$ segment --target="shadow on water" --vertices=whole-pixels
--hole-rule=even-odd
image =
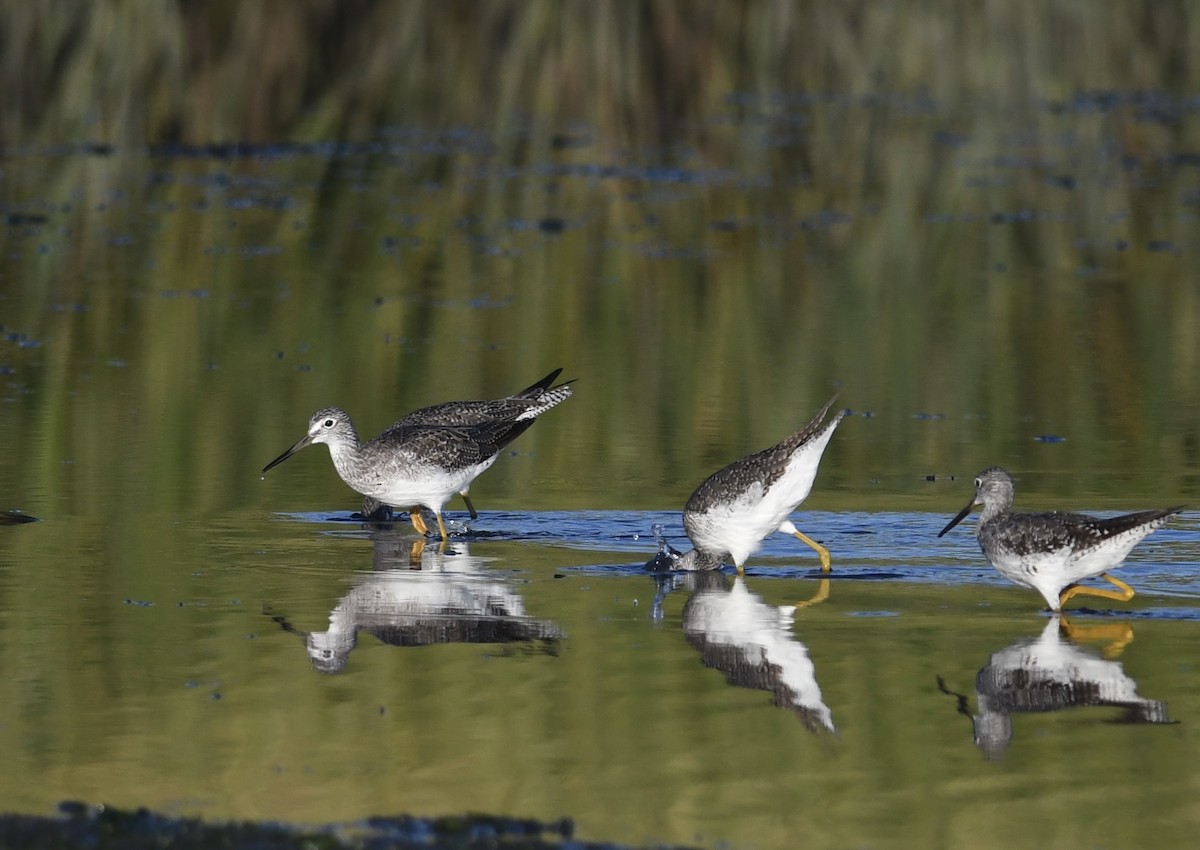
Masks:
[[[992,654],[988,663],[976,674],[976,711],[971,713],[968,696],[951,691],[939,675],[938,686],[943,693],[956,697],[958,710],[972,721],[974,742],[990,760],[1001,757],[1008,748],[1014,735],[1012,715],[1022,713],[1046,713],[1085,707],[1111,707],[1123,709],[1116,723],[1169,724],[1166,702],[1139,697],[1135,680],[1128,676],[1116,659],[1134,638],[1133,628],[1124,622],[1074,627],[1065,617],[1052,616],[1038,637],[1022,640]],[[1100,653],[1076,645],[1080,641],[1104,643]]]
[[[525,644],[552,653],[566,633],[553,622],[529,617],[525,612],[524,601],[511,579],[488,568],[488,559],[471,555],[467,544],[428,545],[396,530],[380,528],[370,531],[373,553],[372,572],[357,574],[350,589],[330,612],[328,629],[308,632],[293,625],[286,617],[269,610],[265,611],[282,629],[303,639],[312,667],[325,674],[343,671],[362,631],[370,634],[384,644],[397,647],[415,647],[451,643],[497,644]]]

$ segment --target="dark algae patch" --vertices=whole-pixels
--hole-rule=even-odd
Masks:
[[[374,817],[358,822],[308,826],[266,822],[206,822],[200,819],[171,817],[142,809],[131,811],[70,801],[59,804],[57,816],[0,814],[0,848],[18,848],[112,850],[170,850],[174,848],[253,848],[257,850],[282,850],[287,847],[308,850],[374,850],[420,848],[427,850],[472,850],[492,847],[498,850],[548,850],[568,847],[572,850],[622,850],[625,845],[579,841],[573,838],[574,824],[569,818],[551,822],[478,814],[425,818],[409,816]]]

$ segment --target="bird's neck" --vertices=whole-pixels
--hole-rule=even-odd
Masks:
[[[1010,512],[1012,505],[1012,501],[1002,501],[1000,502],[992,502],[985,504],[980,514],[979,523],[987,522]]]
[[[343,479],[346,480],[347,473],[360,462],[362,454],[362,447],[356,435],[353,431],[350,435],[333,443],[329,443],[329,450],[335,467]]]

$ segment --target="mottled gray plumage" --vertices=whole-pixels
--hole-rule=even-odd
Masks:
[[[1042,513],[1008,513],[998,515],[986,523],[982,522],[977,534],[984,552],[1003,550],[1017,556],[1028,557],[1069,548],[1078,556],[1111,540],[1133,532],[1144,536],[1161,526],[1167,517],[1179,512],[1181,508],[1143,511],[1109,518],[1097,518],[1077,513],[1050,512]]]
[[[1133,589],[1104,572],[1119,565],[1138,542],[1165,523],[1169,517],[1182,511],[1183,507],[1144,511],[1108,518],[1097,518],[1082,514],[1057,512],[1013,513],[1014,491],[1011,475],[1003,468],[993,467],[982,472],[975,480],[976,496],[937,535],[944,535],[961,521],[978,505],[983,505],[976,532],[982,552],[1000,573],[1015,583],[1039,590],[1052,610],[1058,611],[1071,596],[1082,594],[1126,601],[1134,595]],[[1118,591],[1080,586],[1078,582],[1094,576],[1101,576],[1117,587]]]
[[[845,410],[824,421],[837,396],[822,407],[807,425],[776,445],[738,460],[712,474],[698,486],[686,503],[683,517],[685,529],[695,548],[675,560],[674,568],[682,570],[714,569],[731,560],[740,572],[746,559],[760,546],[763,538],[775,531],[791,534],[809,545],[819,554],[823,571],[829,571],[829,553],[825,548],[797,530],[788,517],[810,492],[822,455],[834,431],[845,415]]]
[[[455,491],[465,496],[473,480],[493,463],[500,451],[529,427],[537,416],[568,398],[573,393],[568,383],[550,387],[559,369],[514,397],[487,402],[454,402],[422,409],[397,422],[369,442],[361,443],[349,414],[337,407],[324,408],[311,416],[307,435],[262,469],[264,473],[311,443],[326,443],[340,478],[365,497],[364,508],[391,506],[409,508],[426,507],[435,514],[443,540],[447,538],[440,509]],[[414,509],[411,514],[414,526],[424,534],[424,523]],[[438,423],[435,412],[439,407],[448,420]]]
[[[384,477],[390,469],[424,464],[451,472],[473,467],[493,457],[506,445],[526,429],[528,423],[503,420],[470,425],[416,424],[389,427],[385,432],[360,446],[360,450],[345,460],[345,468],[352,472],[350,484],[371,484]],[[343,419],[347,436],[357,441],[358,437],[349,415],[337,408],[326,408],[312,415],[314,421]]]
[[[511,396],[492,400],[476,400],[443,402],[413,411],[392,425],[385,432],[404,426],[433,424],[456,426],[467,426],[505,420],[519,421],[525,426],[511,435],[512,440],[532,424],[535,418],[519,419],[523,415],[540,406],[539,401],[546,393],[551,391],[551,386],[563,370],[559,367],[537,382]],[[552,389],[557,390],[570,385],[570,380]]]
[[[542,379],[509,397],[491,400],[472,400],[444,402],[415,410],[391,425],[377,439],[386,438],[389,432],[417,425],[473,426],[495,421],[509,421],[514,423],[507,435],[508,442],[514,440],[536,421],[536,415],[528,416],[529,412],[539,407],[538,401],[548,392],[556,392],[572,382],[568,381],[558,387],[552,388],[552,384],[563,371],[558,367]],[[369,496],[364,496],[361,512],[364,518],[372,520],[386,520],[391,518],[391,507]],[[468,491],[461,493],[472,520],[478,516]],[[525,413],[527,418],[520,418]]]
[[[828,401],[803,428],[775,445],[737,460],[712,474],[699,485],[689,498],[685,506],[685,512],[702,513],[717,504],[726,503],[744,493],[757,482],[767,491],[783,476],[793,456],[799,448],[810,442],[819,433],[835,428],[846,413],[841,411],[828,423],[822,422],[835,400],[836,396]]]

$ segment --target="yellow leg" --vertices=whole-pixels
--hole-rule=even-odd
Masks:
[[[1112,623],[1089,625],[1074,625],[1064,615],[1060,615],[1060,631],[1069,640],[1076,643],[1083,642],[1105,643],[1100,652],[1110,660],[1119,657],[1125,648],[1134,638],[1134,631],[1128,623]]]
[[[1096,588],[1079,585],[1074,585],[1061,592],[1059,599],[1059,610],[1063,607],[1067,601],[1077,595],[1085,595],[1121,601],[1129,601],[1136,594],[1130,586],[1106,573],[1103,573],[1099,576],[1115,586],[1118,590],[1111,590],[1100,588]]]
[[[793,532],[793,536],[805,543],[816,551],[820,559],[821,567],[822,572],[831,572],[831,558],[828,549],[798,530]]]
[[[418,506],[410,510],[410,521],[417,532],[423,536],[428,533],[428,527],[421,514],[421,508]]]
[[[795,603],[795,607],[798,609],[809,607],[817,604],[826,600],[830,596],[831,582],[829,579],[820,579],[817,591],[810,599]]]
[[[474,520],[478,518],[478,514],[467,492],[462,492],[461,495],[468,510],[471,519]]]
[[[421,561],[421,556],[426,545],[424,538],[414,541],[410,554],[410,569],[420,569]]]
[[[441,541],[444,543],[448,541],[449,537],[445,527],[443,521],[440,511],[436,511],[435,514],[439,531],[441,536]]]

